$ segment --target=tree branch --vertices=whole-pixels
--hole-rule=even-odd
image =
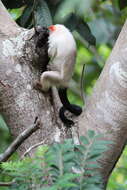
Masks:
[[[0,36],[2,32],[3,34],[7,35],[11,35],[11,36],[19,32],[20,30],[20,29],[14,20],[13,20],[8,12],[4,6],[1,0],[0,1]]]
[[[7,187],[12,186],[15,182],[16,181],[12,181],[10,182],[0,182],[0,186]]]
[[[37,130],[39,129],[40,123],[39,121],[35,121],[34,125],[30,127],[21,133],[12,143],[2,155],[0,155],[0,162],[4,162],[8,160],[8,159],[17,149],[29,136]]]
[[[11,132],[15,138],[23,131],[29,126],[33,125],[31,118],[35,118],[37,115],[41,122],[41,126],[38,133],[35,133],[29,138],[19,147],[18,151],[21,155],[30,147],[34,144],[38,143],[42,141],[46,138],[46,144],[52,144],[58,136],[61,142],[66,136],[65,129],[62,124],[59,118],[59,109],[61,105],[58,96],[58,91],[54,94],[52,90],[45,94],[39,91],[34,88],[35,81],[39,80],[40,74],[39,65],[45,65],[47,61],[44,48],[42,52],[39,64],[38,61],[38,56],[35,50],[35,43],[34,38],[30,37],[34,35],[34,30],[24,30],[17,36],[12,38],[0,39],[1,46],[0,47],[1,54],[0,55],[0,108],[0,112],[3,116]],[[29,156],[33,156],[34,152],[35,151],[31,151]]]
[[[46,141],[42,141],[32,146],[25,152],[24,153],[21,157],[21,161],[31,150],[32,152],[32,149],[37,148],[39,146],[44,144],[45,142]]]
[[[37,116],[41,119],[42,128],[40,127],[39,133],[34,135],[26,140],[27,141],[21,145],[20,156],[33,145],[42,141],[46,138],[46,144],[51,144],[55,139],[59,139],[59,142],[67,137],[66,130],[61,123],[58,116],[59,105],[57,93],[54,95],[50,92],[46,94],[40,93],[33,88],[33,82],[39,79],[38,70],[31,63],[39,64],[36,61],[36,52],[34,47],[34,43],[29,40],[29,30],[22,30],[21,34],[15,38],[5,40],[1,39],[0,53],[0,110],[7,124],[10,128],[12,134],[16,137],[29,126],[32,124],[31,119]],[[125,145],[127,137],[127,63],[127,22],[125,25],[115,46],[95,87],[92,95],[86,102],[86,108],[85,110],[79,119],[79,135],[85,135],[88,129],[92,129],[104,134],[106,139],[113,141],[113,143],[108,153],[104,153],[103,159],[100,161],[102,166],[101,171],[105,185],[109,176]],[[11,20],[0,0],[0,13],[2,12],[0,19],[0,31],[10,36],[15,33],[15,27],[17,32],[17,25]],[[9,19],[8,20],[6,25],[11,25],[13,29],[8,28],[5,24],[5,18]],[[58,103],[56,110],[54,101]],[[33,47],[29,45],[33,43]],[[42,57],[42,65],[43,63],[43,55]],[[30,151],[32,157],[32,150],[31,152]]]

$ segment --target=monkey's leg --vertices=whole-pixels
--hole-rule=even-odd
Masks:
[[[59,85],[60,87],[63,82],[63,80],[59,72],[57,71],[45,71],[47,72],[43,72],[41,76],[40,81],[42,88],[43,91],[48,91],[50,87],[54,86],[58,87]]]
[[[80,115],[82,111],[81,107],[73,104],[70,104],[69,100],[68,102],[67,93],[67,88],[60,88],[58,91],[60,99],[63,105],[64,106],[60,109],[59,114],[60,118],[67,127],[72,127],[70,126],[74,124],[74,122],[66,118],[65,114],[64,114],[66,109],[67,110],[76,115],[76,116]],[[48,91],[49,88],[54,85],[55,86],[64,86],[66,82],[65,81],[62,76],[58,71],[47,71],[43,73],[42,73],[40,81],[42,88],[43,91]]]

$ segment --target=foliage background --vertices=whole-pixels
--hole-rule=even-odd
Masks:
[[[74,28],[73,33],[77,42],[77,62],[73,79],[70,85],[69,96],[71,102],[75,102],[78,104],[83,105],[83,102],[81,96],[80,82],[83,65],[85,64],[84,85],[84,90],[85,96],[89,96],[92,92],[93,87],[97,79],[98,78],[106,60],[110,54],[112,49],[126,18],[127,14],[127,0],[72,0],[54,0],[54,3],[50,0],[43,2],[43,0],[37,0],[42,4],[36,8],[45,16],[45,20],[39,17],[39,14],[36,16],[38,24],[43,23],[45,26],[47,22],[52,23],[63,23],[67,25],[71,30]],[[17,21],[17,23],[23,27],[30,28],[33,26],[32,14],[33,6],[33,0],[3,0],[3,2],[8,9],[13,19]],[[127,149],[125,148],[124,152],[112,174],[110,178],[107,190],[122,190],[127,189],[127,181],[126,177],[127,173],[127,163],[126,159],[127,153]],[[10,136],[9,131],[6,125],[3,120],[2,116],[0,116],[0,152],[1,154],[11,141],[12,139]],[[84,24],[79,30],[75,29],[75,25],[76,21],[72,19],[68,20],[70,14],[75,14],[78,19],[77,24],[81,18]],[[87,27],[85,27],[85,23],[89,24],[88,25],[90,30],[87,36]],[[50,14],[45,15],[45,11],[48,7]],[[0,181],[3,181],[2,177],[0,175]],[[12,159],[16,159],[17,155],[12,158]],[[96,46],[95,43],[95,38],[96,40]]]

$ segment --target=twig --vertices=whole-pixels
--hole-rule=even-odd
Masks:
[[[96,58],[98,66],[101,68],[103,68],[104,65],[103,64],[105,61],[102,56],[99,55],[95,47],[94,46],[90,46],[84,39],[81,35],[76,32],[74,32],[74,33],[82,44],[83,44],[86,48],[87,43],[88,45],[87,49],[88,47],[89,51],[93,53],[95,58]]]
[[[10,182],[0,182],[0,186],[8,187],[9,186],[13,185],[15,182],[15,180],[14,180]]]
[[[0,79],[0,83],[3,87],[7,88],[5,87],[12,87],[8,84],[4,84]]]
[[[21,160],[33,149],[39,146],[44,144],[45,140],[42,141],[32,146],[28,149],[27,150],[23,155],[22,154]]]
[[[36,1],[36,0],[33,1],[32,16],[33,18],[32,17],[33,21],[33,26],[35,30],[35,34],[37,32],[36,27],[36,22],[35,13],[36,3],[35,5]]]
[[[0,83],[3,87],[7,87],[6,86],[1,80]]]
[[[31,127],[30,127],[22,132],[12,143],[5,151],[4,153],[0,155],[0,162],[4,162],[8,160],[8,159],[17,149],[29,136],[37,130],[39,129],[40,124],[39,120],[38,122],[36,117],[34,123]]]
[[[81,91],[81,97],[84,104],[85,104],[84,90],[84,76],[85,64],[84,64],[82,69],[81,78],[81,87],[80,85]]]

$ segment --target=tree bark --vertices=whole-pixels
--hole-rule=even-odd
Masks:
[[[0,17],[0,52],[1,50],[0,59],[0,111],[9,127],[11,132],[14,137],[16,137],[23,131],[28,127],[33,125],[36,117],[38,117],[41,123],[41,126],[39,130],[29,138],[24,143],[19,149],[20,154],[23,154],[28,148],[37,143],[45,139],[45,143],[51,143],[55,140],[60,140],[60,136],[64,136],[63,130],[64,129],[58,117],[58,112],[60,105],[56,89],[53,89],[52,92],[45,94],[34,89],[34,85],[35,81],[39,80],[39,70],[35,67],[37,54],[36,55],[34,42],[31,38],[34,34],[34,29],[28,30],[21,28],[14,23],[7,11],[3,6],[2,2],[0,0],[0,12],[2,12],[3,17]],[[5,21],[5,17],[8,21],[8,30],[5,27],[3,31],[3,24]],[[42,59],[42,64],[44,64],[43,61]],[[62,132],[59,131],[62,130]]]
[[[109,58],[106,63],[104,68],[95,86],[92,94],[89,98],[86,103],[86,107],[82,115],[79,119],[79,135],[85,135],[87,130],[90,129],[96,130],[97,133],[102,133],[105,135],[105,139],[110,140],[114,143],[110,147],[109,145],[110,150],[103,154],[103,159],[100,160],[101,166],[102,166],[101,171],[105,185],[107,182],[108,178],[111,173],[125,146],[127,141],[127,60],[126,56],[127,52],[127,21],[125,24],[121,32]]]
[[[85,135],[88,129],[93,129],[98,133],[102,133],[105,135],[105,139],[113,141],[109,151],[103,154],[103,159],[100,160],[102,167],[100,171],[103,177],[104,182],[106,186],[108,178],[126,143],[127,135],[127,93],[127,68],[126,64],[127,58],[126,59],[127,47],[127,21],[125,24],[113,50],[96,84],[92,94],[86,101],[86,105],[82,114],[78,119],[78,125],[77,122],[77,118],[74,118],[76,125],[68,130],[63,125],[59,119],[58,112],[61,105],[56,89],[54,88],[48,94],[44,94],[34,89],[34,82],[39,79],[39,70],[35,67],[38,62],[38,55],[36,54],[34,41],[32,37],[34,34],[34,29],[27,30],[20,27],[12,20],[3,5],[0,0],[0,11],[2,15],[0,18],[0,52],[1,50],[0,59],[0,113],[3,115],[6,122],[10,129],[13,136],[15,137],[34,123],[36,117],[38,117],[41,124],[40,129],[36,132],[23,143],[19,149],[20,156],[30,148],[30,147],[44,140],[45,143],[50,144],[55,141],[61,141],[71,135],[77,140],[77,128],[79,135]],[[7,27],[5,24],[5,17],[7,21]],[[33,152],[28,153],[32,156]],[[41,64],[44,64],[43,59]]]

